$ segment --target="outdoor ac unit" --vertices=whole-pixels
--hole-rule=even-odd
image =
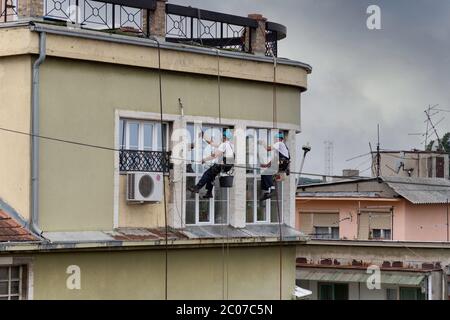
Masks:
[[[128,173],[127,176],[127,201],[132,202],[159,202],[163,201],[163,173]]]

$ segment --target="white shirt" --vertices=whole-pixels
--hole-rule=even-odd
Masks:
[[[229,164],[233,164],[234,162],[234,150],[233,146],[230,141],[224,141],[226,142],[222,142],[217,148],[217,152],[218,151],[222,153],[222,157],[218,157],[214,159],[213,158],[213,163],[218,163],[221,158],[225,157],[226,159],[226,163]]]
[[[289,150],[287,148],[284,142],[278,141],[273,146],[273,148],[279,152],[281,154],[287,158],[290,158]]]

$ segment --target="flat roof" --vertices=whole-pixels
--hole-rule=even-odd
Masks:
[[[70,28],[45,21],[41,18],[32,18],[30,19],[23,19],[11,22],[1,23],[0,28],[29,27],[32,31],[43,32],[53,34],[71,36],[121,43],[137,45],[158,48],[157,42],[151,38],[145,38],[133,36],[122,35],[89,29],[75,28]],[[165,49],[188,52],[208,55],[219,56],[223,57],[269,63],[273,64],[273,58],[261,55],[256,55],[248,53],[235,51],[224,50],[197,45],[169,42],[159,39],[161,48]],[[304,68],[308,73],[312,73],[312,66],[306,63],[286,58],[278,57],[277,64]]]

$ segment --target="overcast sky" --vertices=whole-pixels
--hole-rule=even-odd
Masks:
[[[325,169],[324,159],[325,153],[324,140],[334,141],[334,174],[340,174],[344,168],[357,168],[362,171],[370,166],[369,157],[361,158],[349,162],[345,160],[369,152],[369,140],[375,147],[377,123],[381,125],[381,141],[383,149],[402,149],[423,148],[422,137],[407,134],[425,131],[425,116],[424,111],[429,104],[440,104],[443,109],[450,108],[450,1],[446,0],[284,0],[280,1],[266,0],[232,0],[222,1],[200,0],[173,0],[169,2],[240,15],[251,13],[261,13],[270,20],[284,24],[288,29],[288,37],[279,43],[279,56],[312,64],[313,72],[310,77],[308,91],[302,96],[302,125],[301,144],[310,142],[313,148],[305,163],[304,172],[323,174]],[[370,4],[381,6],[382,30],[370,30],[366,28],[367,9]],[[438,130],[441,135],[450,129],[450,113],[442,113],[435,116],[435,120],[445,117]],[[367,176],[371,171],[364,171]]]

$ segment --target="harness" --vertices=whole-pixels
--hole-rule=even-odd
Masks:
[[[285,146],[288,151],[289,155],[289,157],[284,156],[281,152],[278,151],[279,157],[279,172],[282,173],[286,173],[286,175],[288,175],[290,174],[289,169],[291,160],[290,157],[290,152],[287,146],[284,142],[282,142]]]

